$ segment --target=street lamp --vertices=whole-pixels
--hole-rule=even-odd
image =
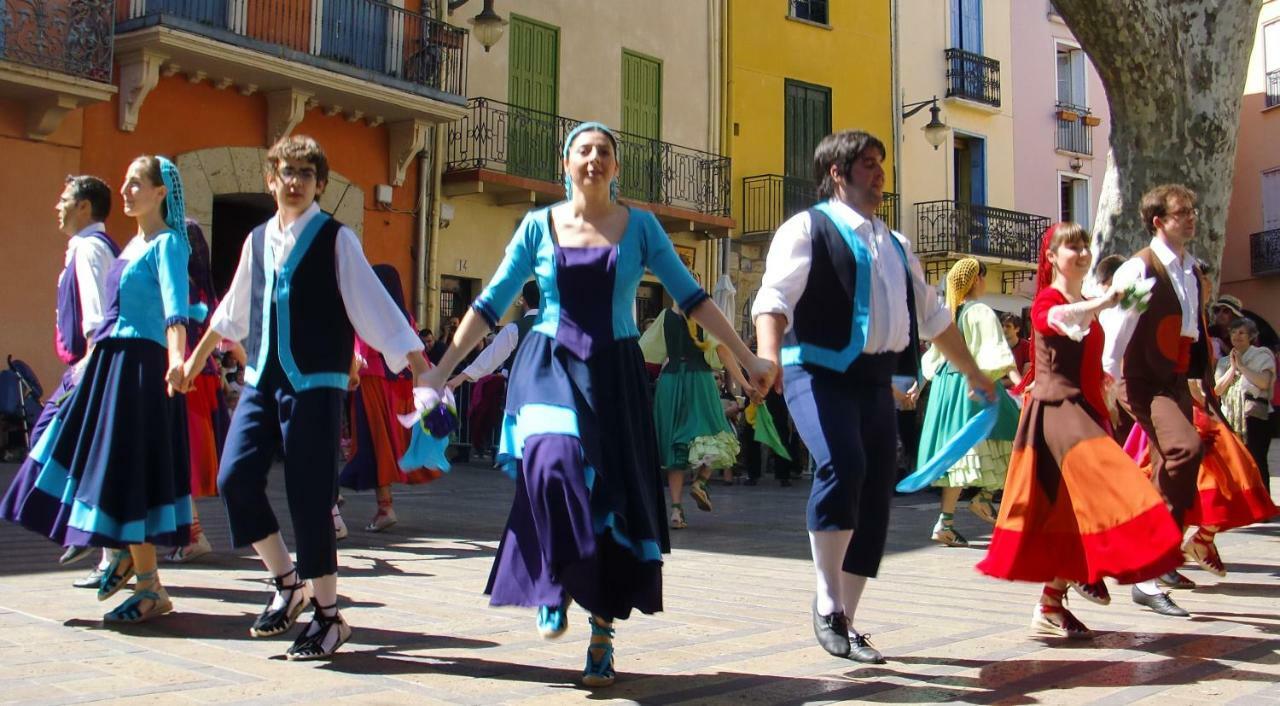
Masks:
[[[482,11],[474,17],[469,19],[468,23],[473,26],[473,32],[476,38],[482,45],[486,54],[500,40],[508,22],[494,11],[493,6],[494,0],[485,0]],[[448,9],[450,13],[470,0],[449,0]]]
[[[936,151],[945,140],[949,128],[940,119],[940,109],[936,96],[930,99],[904,105],[902,117],[904,121],[928,106],[930,110],[931,118],[928,124],[922,127],[925,138]]]

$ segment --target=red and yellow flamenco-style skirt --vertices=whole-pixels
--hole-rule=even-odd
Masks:
[[[1194,503],[1184,516],[1185,524],[1222,531],[1266,521],[1276,516],[1278,511],[1261,479],[1261,474],[1246,447],[1227,425],[1207,414],[1198,405],[1194,409],[1194,422],[1203,444],[1204,454],[1197,480],[1197,492]],[[1147,436],[1140,426],[1134,424],[1124,448],[1139,464],[1148,478],[1152,472]]]
[[[408,379],[389,379],[376,375],[362,375],[359,387],[349,396],[352,433],[352,456],[340,474],[340,486],[359,491],[389,486],[394,483],[405,484],[418,484],[430,482],[444,475],[440,470],[423,468],[404,471],[398,465],[409,446],[411,430],[402,427],[396,416],[413,412],[414,406],[412,381]]]
[[[218,375],[202,373],[195,377],[194,386],[185,396],[187,415],[187,429],[189,437],[191,497],[196,498],[218,496],[217,479],[219,467],[219,455],[229,423],[229,416],[221,388],[221,381]]]
[[[986,557],[976,566],[982,573],[1008,580],[1047,582],[1058,579],[1090,584],[1108,576],[1127,584],[1148,579],[1182,565],[1181,534],[1158,492],[1135,464],[1076,399],[1054,402],[1029,399],[1022,413],[1007,476],[1001,510]]]

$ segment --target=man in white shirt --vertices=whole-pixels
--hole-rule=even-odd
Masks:
[[[867,578],[876,576],[887,536],[890,502],[896,478],[896,430],[891,378],[894,373],[918,374],[918,338],[930,338],[979,393],[994,400],[994,384],[977,367],[950,315],[928,283],[905,238],[891,231],[875,214],[883,199],[885,147],[877,138],[861,131],[847,131],[826,136],[815,150],[814,163],[822,203],[787,220],[772,238],[761,288],[752,307],[761,357],[783,366],[786,402],[794,423],[817,465],[806,516],[817,580],[812,622],[818,643],[831,654],[867,663],[883,663],[883,657],[851,623]]]
[[[492,342],[481,351],[474,361],[448,382],[448,386],[452,391],[465,382],[472,382],[498,371],[508,377],[519,344],[536,321],[539,311],[540,295],[537,283],[531,280],[522,287],[522,295],[518,302],[521,313],[517,319],[503,326],[495,336]]]
[[[1207,337],[1202,321],[1201,274],[1187,246],[1195,235],[1197,222],[1196,194],[1183,185],[1160,185],[1144,194],[1140,206],[1143,221],[1153,240],[1120,267],[1113,279],[1113,286],[1122,289],[1146,276],[1156,279],[1147,311],[1116,307],[1104,311],[1099,318],[1106,334],[1102,369],[1117,382],[1117,399],[1149,436],[1154,480],[1177,522],[1183,526],[1185,512],[1193,505],[1203,451],[1200,439],[1192,420],[1192,402],[1187,380],[1211,375]],[[1131,593],[1134,601],[1164,615],[1184,617],[1188,615],[1151,581],[1136,584]],[[1165,584],[1176,587],[1195,587],[1176,571],[1160,577]],[[1203,389],[1212,403],[1213,386],[1210,381]]]

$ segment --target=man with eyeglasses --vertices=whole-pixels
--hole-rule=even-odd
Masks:
[[[1148,309],[1141,313],[1135,308],[1107,310],[1099,318],[1106,334],[1103,356],[1103,369],[1117,384],[1117,399],[1148,435],[1155,483],[1179,525],[1185,527],[1185,514],[1194,502],[1203,450],[1193,419],[1189,379],[1202,379],[1205,396],[1213,395],[1212,370],[1204,321],[1200,266],[1187,248],[1197,229],[1196,193],[1183,185],[1167,184],[1153,188],[1141,197],[1140,209],[1143,223],[1153,237],[1149,245],[1123,264],[1115,274],[1112,285],[1121,288],[1148,276],[1155,280]],[[1133,586],[1132,600],[1163,615],[1185,617],[1189,615],[1151,580]],[[1160,582],[1171,588],[1194,588],[1195,584],[1174,570],[1160,577]],[[1218,559],[1211,542],[1202,553],[1212,552],[1212,559]]]

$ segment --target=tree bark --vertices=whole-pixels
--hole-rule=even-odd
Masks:
[[[1233,178],[1243,88],[1262,0],[1054,0],[1054,5],[1098,71],[1108,97],[1111,118],[1110,135],[1111,152],[1102,186],[1094,235],[1095,262],[1112,252],[1127,255],[1145,247],[1150,237],[1139,215],[1140,196],[1150,188],[1163,183],[1181,183],[1198,192],[1200,215],[1192,253],[1211,266],[1216,290]]]

